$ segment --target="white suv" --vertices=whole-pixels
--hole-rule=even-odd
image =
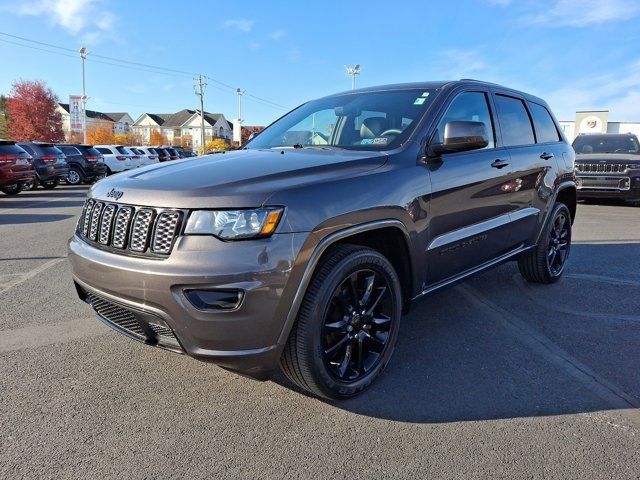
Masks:
[[[152,148],[146,147],[129,147],[133,152],[140,156],[141,161],[139,166],[144,166],[154,164],[159,162],[159,155]]]
[[[118,145],[98,145],[94,147],[104,156],[104,162],[107,166],[107,175],[124,171],[137,167],[138,165],[134,164],[131,157],[134,156],[124,146]]]

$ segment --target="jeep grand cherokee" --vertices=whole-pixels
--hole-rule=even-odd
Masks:
[[[544,100],[493,84],[473,80],[395,85],[345,92],[305,103],[263,130],[240,151],[149,166],[104,180],[92,187],[68,249],[77,291],[107,325],[136,340],[212,362],[258,379],[267,379],[278,367],[298,386],[324,398],[346,398],[361,392],[378,376],[393,354],[402,315],[416,299],[503,262],[515,260],[527,282],[553,283],[563,274],[569,253],[576,202],[574,155]]]

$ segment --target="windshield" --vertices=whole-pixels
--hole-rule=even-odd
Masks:
[[[286,115],[263,131],[246,145],[248,149],[293,147],[294,148],[329,148],[333,147],[356,150],[383,150],[395,148],[408,138],[420,118],[431,102],[435,91],[431,89],[410,89],[404,90],[369,92],[338,95],[309,102]]]
[[[604,153],[639,153],[640,149],[637,138],[633,136],[613,135],[609,136],[605,135],[583,135],[576,138],[573,143],[573,148],[577,154]]]

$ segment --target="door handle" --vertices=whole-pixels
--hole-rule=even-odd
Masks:
[[[552,153],[543,152],[540,156],[541,159],[548,160],[554,157],[554,154]]]
[[[491,163],[491,165],[492,167],[500,169],[509,165],[509,163],[504,161],[500,159],[496,159],[495,161]]]

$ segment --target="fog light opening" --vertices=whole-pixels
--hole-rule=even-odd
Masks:
[[[204,311],[225,311],[237,309],[242,301],[244,294],[243,290],[226,290],[190,289],[184,291],[185,296],[188,300],[196,309]]]

